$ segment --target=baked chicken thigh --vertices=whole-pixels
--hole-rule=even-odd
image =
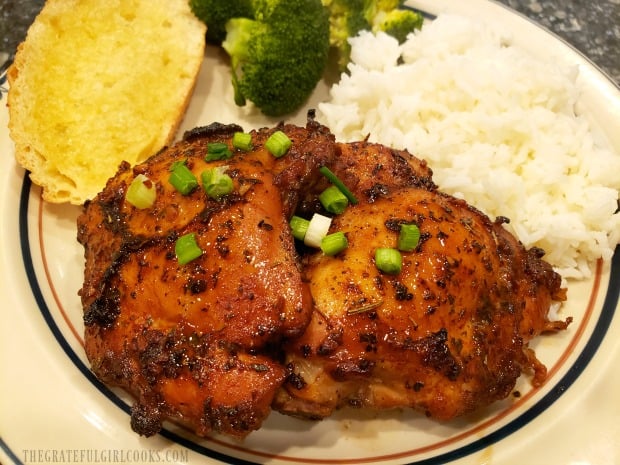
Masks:
[[[240,126],[215,124],[188,132],[181,141],[133,168],[124,163],[99,195],[85,204],[78,221],[78,239],[85,249],[84,282],[80,292],[84,313],[86,353],[94,373],[105,383],[124,388],[136,398],[130,414],[133,430],[147,437],[158,432],[166,419],[178,422],[201,436],[217,432],[241,438],[259,427],[272,409],[295,416],[320,420],[343,406],[378,408],[411,407],[439,419],[450,419],[507,396],[522,372],[533,372],[534,382],[542,381],[546,370],[528,347],[528,340],[543,332],[564,329],[570,320],[550,322],[547,315],[552,301],[566,298],[559,279],[537,249],[527,250],[501,225],[506,219],[491,220],[463,201],[438,192],[429,167],[409,153],[366,142],[337,144],[331,132],[310,118],[305,128],[284,124],[251,132],[252,147],[241,151],[230,142]],[[331,230],[346,232],[349,247],[332,257],[294,242],[289,225],[290,216],[325,213],[318,196],[330,183],[320,172],[327,165],[360,201],[333,218]],[[374,249],[394,247],[402,224],[417,224],[421,236],[415,249],[404,253],[401,271],[390,275],[376,268]],[[213,199],[201,184],[185,192],[170,182],[171,170],[180,163],[198,178],[213,167],[230,177],[233,190]],[[140,209],[128,200],[127,190],[140,175],[157,192],[152,204]],[[293,141],[287,155],[275,158],[265,147],[267,138],[281,130]],[[199,253],[189,261],[180,261],[177,239],[193,234]],[[224,144],[233,156],[211,161],[204,159],[213,142]]]
[[[188,132],[183,140],[132,169],[125,163],[98,196],[86,204],[78,222],[78,241],[85,246],[85,280],[80,293],[84,310],[86,353],[95,374],[106,383],[124,388],[137,397],[130,416],[134,431],[149,436],[159,431],[165,419],[177,420],[202,436],[214,431],[241,437],[258,428],[270,411],[271,400],[287,374],[276,356],[281,341],[301,334],[311,318],[312,304],[306,283],[302,281],[288,220],[302,191],[308,190],[320,175],[317,169],[333,157],[333,136],[324,128],[310,120],[306,128],[287,125],[252,132],[252,150],[237,150],[230,143],[234,133],[242,130],[239,126],[215,124]],[[233,192],[218,199],[211,199],[200,186],[184,195],[169,182],[172,165],[182,161],[198,179],[204,170],[220,166],[233,180]],[[143,175],[156,186],[157,198],[149,208],[137,209],[126,200],[127,187],[137,175]],[[192,232],[203,254],[185,265],[176,259],[176,239]],[[278,128],[294,141],[286,157],[276,158],[264,148],[266,139]],[[225,143],[234,155],[228,160],[205,161],[209,142]]]
[[[332,169],[360,201],[333,219],[330,232],[341,231],[347,235],[348,248],[332,257],[316,251],[304,255],[303,277],[309,284],[315,307],[311,322],[302,336],[285,344],[289,375],[273,406],[283,413],[314,419],[324,418],[342,406],[377,408],[411,407],[437,419],[448,420],[508,396],[521,372],[533,372],[535,384],[545,378],[546,371],[526,343],[541,332],[566,328],[567,322],[549,322],[547,315],[552,301],[566,299],[560,278],[543,259],[541,250],[527,250],[500,225],[507,219],[492,221],[467,203],[437,191],[429,168],[410,154],[374,144],[363,142],[338,145],[339,154]],[[402,224],[416,224],[421,234],[418,244],[412,252],[402,252],[402,270],[396,274],[388,274],[375,267],[375,249],[396,247]],[[309,211],[314,204],[310,195],[305,201]]]

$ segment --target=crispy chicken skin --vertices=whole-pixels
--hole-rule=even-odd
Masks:
[[[287,221],[304,191],[309,190],[320,176],[318,168],[334,157],[334,140],[328,130],[310,119],[306,128],[287,125],[252,132],[254,149],[248,153],[233,149],[234,156],[228,160],[205,162],[208,142],[230,142],[239,126],[215,124],[185,133],[183,140],[132,169],[125,163],[98,196],[86,204],[78,221],[78,241],[85,247],[85,279],[80,294],[84,311],[86,353],[95,374],[106,383],[125,388],[137,398],[130,415],[133,430],[147,437],[158,432],[167,418],[178,422],[202,436],[216,431],[240,438],[260,427],[287,372],[274,351],[283,339],[301,335],[311,318],[312,308],[308,285],[301,280],[299,262]],[[201,187],[184,196],[168,182],[172,163],[183,160],[200,181],[201,171],[225,164],[234,184],[234,192],[217,200],[209,199]],[[125,193],[133,177],[142,173],[157,185],[157,199],[152,207],[141,211],[125,201]],[[186,265],[179,265],[175,255],[175,239],[193,231],[204,254]],[[294,142],[287,156],[275,159],[262,145],[275,128],[284,131]]]
[[[445,421],[507,397],[522,372],[532,372],[536,384],[543,380],[547,372],[527,343],[542,332],[564,329],[570,321],[549,322],[547,315],[552,302],[566,299],[559,277],[542,258],[542,250],[526,250],[503,228],[504,217],[493,221],[465,202],[439,192],[427,164],[408,153],[365,141],[337,144],[328,129],[315,122],[311,113],[305,128],[284,124],[252,132],[254,147],[249,153],[234,149],[234,156],[226,160],[205,162],[208,142],[228,143],[241,127],[216,123],[187,132],[181,141],[132,168],[125,163],[97,197],[86,203],[78,221],[78,239],[85,251],[84,282],[80,292],[84,313],[86,353],[94,373],[107,384],[124,388],[136,398],[130,415],[133,430],[147,437],[158,432],[166,419],[182,424],[201,437],[215,432],[241,438],[259,427],[272,409],[302,418],[321,419],[344,406],[384,408],[410,407]],[[288,222],[292,215],[325,214],[317,195],[330,184],[318,169],[328,165],[360,200],[335,217],[330,230],[346,232],[349,248],[332,257],[294,242]],[[183,160],[197,177],[208,168],[223,165],[233,180],[234,192],[214,201],[200,187],[184,196],[168,182],[171,164]],[[416,250],[403,253],[403,269],[398,275],[385,275],[374,266],[374,249],[395,246],[401,223],[416,223],[422,232]],[[126,188],[139,173],[156,183],[157,197],[153,206],[140,211],[125,200]],[[175,254],[175,239],[192,231],[203,254],[186,265],[179,264]],[[277,159],[263,148],[267,137],[279,128],[294,141],[286,156]]]
[[[304,259],[303,276],[309,284],[315,308],[310,325],[302,336],[285,344],[289,376],[276,397],[273,407],[285,414],[314,419],[324,418],[342,406],[384,408],[411,407],[439,420],[449,420],[508,396],[521,372],[534,371],[534,384],[542,381],[546,374],[544,365],[538,362],[526,342],[542,332],[563,329],[570,322],[548,322],[547,313],[553,300],[565,300],[560,278],[542,258],[541,250],[526,250],[501,225],[506,219],[491,220],[463,201],[438,192],[432,181],[431,169],[408,153],[365,142],[338,144],[339,154],[333,169],[360,201],[335,218],[330,231],[345,231],[349,247],[334,257],[309,252]],[[382,273],[374,265],[374,250],[379,247],[396,247],[399,228],[402,223],[416,223],[422,234],[416,250],[403,253],[403,271],[395,276]],[[309,211],[315,203],[309,195],[304,204]]]

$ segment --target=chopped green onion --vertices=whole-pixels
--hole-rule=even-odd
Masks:
[[[324,208],[329,212],[336,214],[340,214],[344,212],[349,203],[348,199],[341,191],[337,186],[331,186],[326,189],[319,195],[319,199]]]
[[[168,181],[183,195],[189,195],[198,185],[198,181],[194,175],[186,165],[184,161],[177,161],[172,164],[170,169],[171,173]]]
[[[420,231],[417,225],[413,224],[402,224],[399,235],[398,244],[398,249],[402,251],[406,251],[408,252],[414,250],[417,246],[419,242],[420,236]]]
[[[232,144],[235,148],[246,151],[249,151],[253,149],[252,139],[252,135],[249,133],[239,132],[235,132],[232,139]]]
[[[309,226],[310,221],[305,219],[298,216],[293,216],[289,222],[294,238],[303,241]]]
[[[227,144],[219,142],[212,143],[208,143],[207,148],[207,154],[205,158],[206,161],[213,161],[226,159],[230,159],[233,155]]]
[[[320,247],[324,254],[329,256],[335,255],[344,250],[348,247],[348,241],[346,236],[343,232],[340,231],[330,234],[329,234],[322,239]]]
[[[231,177],[224,172],[229,168],[226,165],[213,168],[205,171],[201,174],[203,187],[208,196],[214,199],[216,199],[224,195],[230,194],[233,189],[233,182]]]
[[[265,144],[265,148],[274,156],[278,158],[286,154],[291,146],[292,142],[288,136],[282,131],[278,130],[271,134],[271,136],[266,140]]]
[[[201,256],[203,252],[198,245],[196,241],[195,233],[188,233],[178,238],[175,243],[175,253],[177,257],[179,264],[183,265],[188,263]]]
[[[304,244],[311,247],[320,248],[322,239],[327,235],[332,219],[326,216],[318,214],[314,214],[309,223],[308,228],[304,237]]]
[[[143,209],[152,207],[156,198],[156,188],[154,183],[147,177],[143,174],[138,174],[130,184],[126,192],[126,201],[138,209]]]
[[[393,248],[377,248],[375,251],[375,266],[381,271],[385,273],[394,275],[400,273],[402,266],[402,257],[399,251]]]
[[[351,204],[356,205],[358,202],[358,200],[355,196],[345,185],[330,169],[323,165],[319,170],[324,176],[344,194],[347,198]]]

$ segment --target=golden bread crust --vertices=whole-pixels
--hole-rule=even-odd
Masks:
[[[49,0],[32,25],[24,41],[18,48],[14,62],[8,73],[9,132],[15,144],[15,156],[18,163],[29,171],[33,182],[43,187],[43,198],[49,202],[81,204],[96,195],[124,161],[134,164],[145,159],[173,141],[189,102],[204,56],[206,26],[193,16],[186,0],[110,0]]]

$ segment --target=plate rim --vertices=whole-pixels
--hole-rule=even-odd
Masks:
[[[590,335],[578,356],[550,390],[533,404],[507,423],[471,442],[435,456],[407,462],[406,465],[437,465],[453,461],[470,455],[498,442],[517,431],[539,416],[558,400],[581,375],[597,352],[605,337],[618,307],[620,292],[620,279],[612,279],[620,275],[620,246],[618,246],[610,264],[609,281],[598,318]],[[20,197],[19,216],[19,230],[21,254],[29,284],[42,316],[56,341],[73,364],[86,379],[102,394],[117,407],[129,415],[130,407],[115,393],[95,376],[77,354],[66,339],[53,316],[41,289],[33,261],[29,236],[29,212],[32,184],[28,176],[24,175]],[[197,443],[164,427],[159,434],[165,438],[206,457],[235,465],[257,465],[261,462],[249,461],[220,452]],[[264,453],[243,448],[244,453],[258,457],[264,457],[302,463],[335,463],[348,464],[380,462],[388,459],[412,459],[411,451],[358,459],[353,458],[330,461],[326,459],[297,459],[285,455]]]
[[[606,335],[609,324],[613,319],[615,314],[618,309],[618,297],[620,293],[620,280],[613,280],[612,278],[620,273],[620,245],[616,249],[611,261],[609,279],[609,283],[603,304],[603,308],[590,338],[578,358],[573,364],[567,373],[562,377],[561,381],[566,380],[566,383],[559,382],[560,396],[578,379],[580,374],[590,362],[598,350]],[[24,247],[21,239],[26,238],[26,246],[30,251],[30,245],[27,240],[28,236],[28,206],[30,202],[29,198],[31,189],[30,180],[25,174],[20,197],[19,218],[19,235],[22,258],[24,257]],[[541,29],[546,33],[551,35],[557,40],[567,46],[575,53],[585,60],[616,88],[620,90],[620,85],[612,80],[609,76],[587,57],[569,43],[556,34],[531,20],[522,14],[513,10],[508,7],[493,0],[486,0],[505,8],[509,14],[518,15],[525,19],[529,23]],[[471,454],[490,444],[484,443],[472,450],[469,444],[455,450],[465,449],[462,454],[455,456],[451,456],[453,451],[439,456],[412,462],[409,465],[428,465],[438,463],[446,463],[435,461],[442,457],[444,460],[451,461]],[[220,461],[223,458],[228,461],[233,459],[235,463],[251,465],[258,462],[252,462],[222,454],[211,449],[206,449],[211,453],[218,455],[222,455],[222,458],[209,455],[206,456]],[[0,449],[4,451],[7,455],[17,463],[22,463],[5,442],[0,436]],[[60,343],[59,337],[64,341],[64,337],[57,326],[51,315],[49,315],[56,330],[49,326],[50,322],[46,320],[48,326],[57,342]],[[97,389],[104,394],[110,390],[102,383],[88,370],[86,370],[90,375],[90,380],[96,387],[98,383],[104,389]],[[497,442],[513,432],[499,433],[508,425],[504,425],[498,430],[492,432],[487,436],[492,436],[498,434],[502,436],[491,442]],[[590,354],[584,356],[585,349],[590,346],[595,333],[600,336],[595,344],[591,347],[592,351]],[[66,349],[61,343],[64,352],[68,355],[67,350],[72,353],[78,363],[83,364],[77,355],[73,352],[73,348],[67,345]],[[186,440],[180,436],[172,438],[166,436],[166,434],[161,434],[165,437],[173,441],[186,447],[183,443]],[[534,419],[549,407],[556,400],[554,399],[539,412],[530,418],[526,418],[526,423]],[[573,372],[573,367],[578,364],[582,365],[574,379],[565,379]],[[112,398],[108,398],[127,413],[127,405],[121,401],[122,407]],[[528,409],[516,418],[510,422],[510,424],[528,413],[532,409]],[[537,402],[537,405],[550,396],[551,392]],[[42,294],[39,296],[47,309],[47,304]],[[29,283],[32,290],[32,283],[30,283],[31,273],[27,272]],[[602,316],[608,313],[605,320],[606,324],[601,322]],[[34,278],[38,288],[38,282],[36,279],[36,274],[32,269]],[[40,307],[39,299],[36,295],[35,298]],[[22,209],[22,202],[25,202],[26,207]],[[22,234],[22,228],[25,228],[25,235]],[[612,307],[606,312],[605,310],[608,306]],[[69,358],[75,363],[71,356]],[[176,436],[174,432],[169,433]],[[117,399],[119,398],[112,394]]]

